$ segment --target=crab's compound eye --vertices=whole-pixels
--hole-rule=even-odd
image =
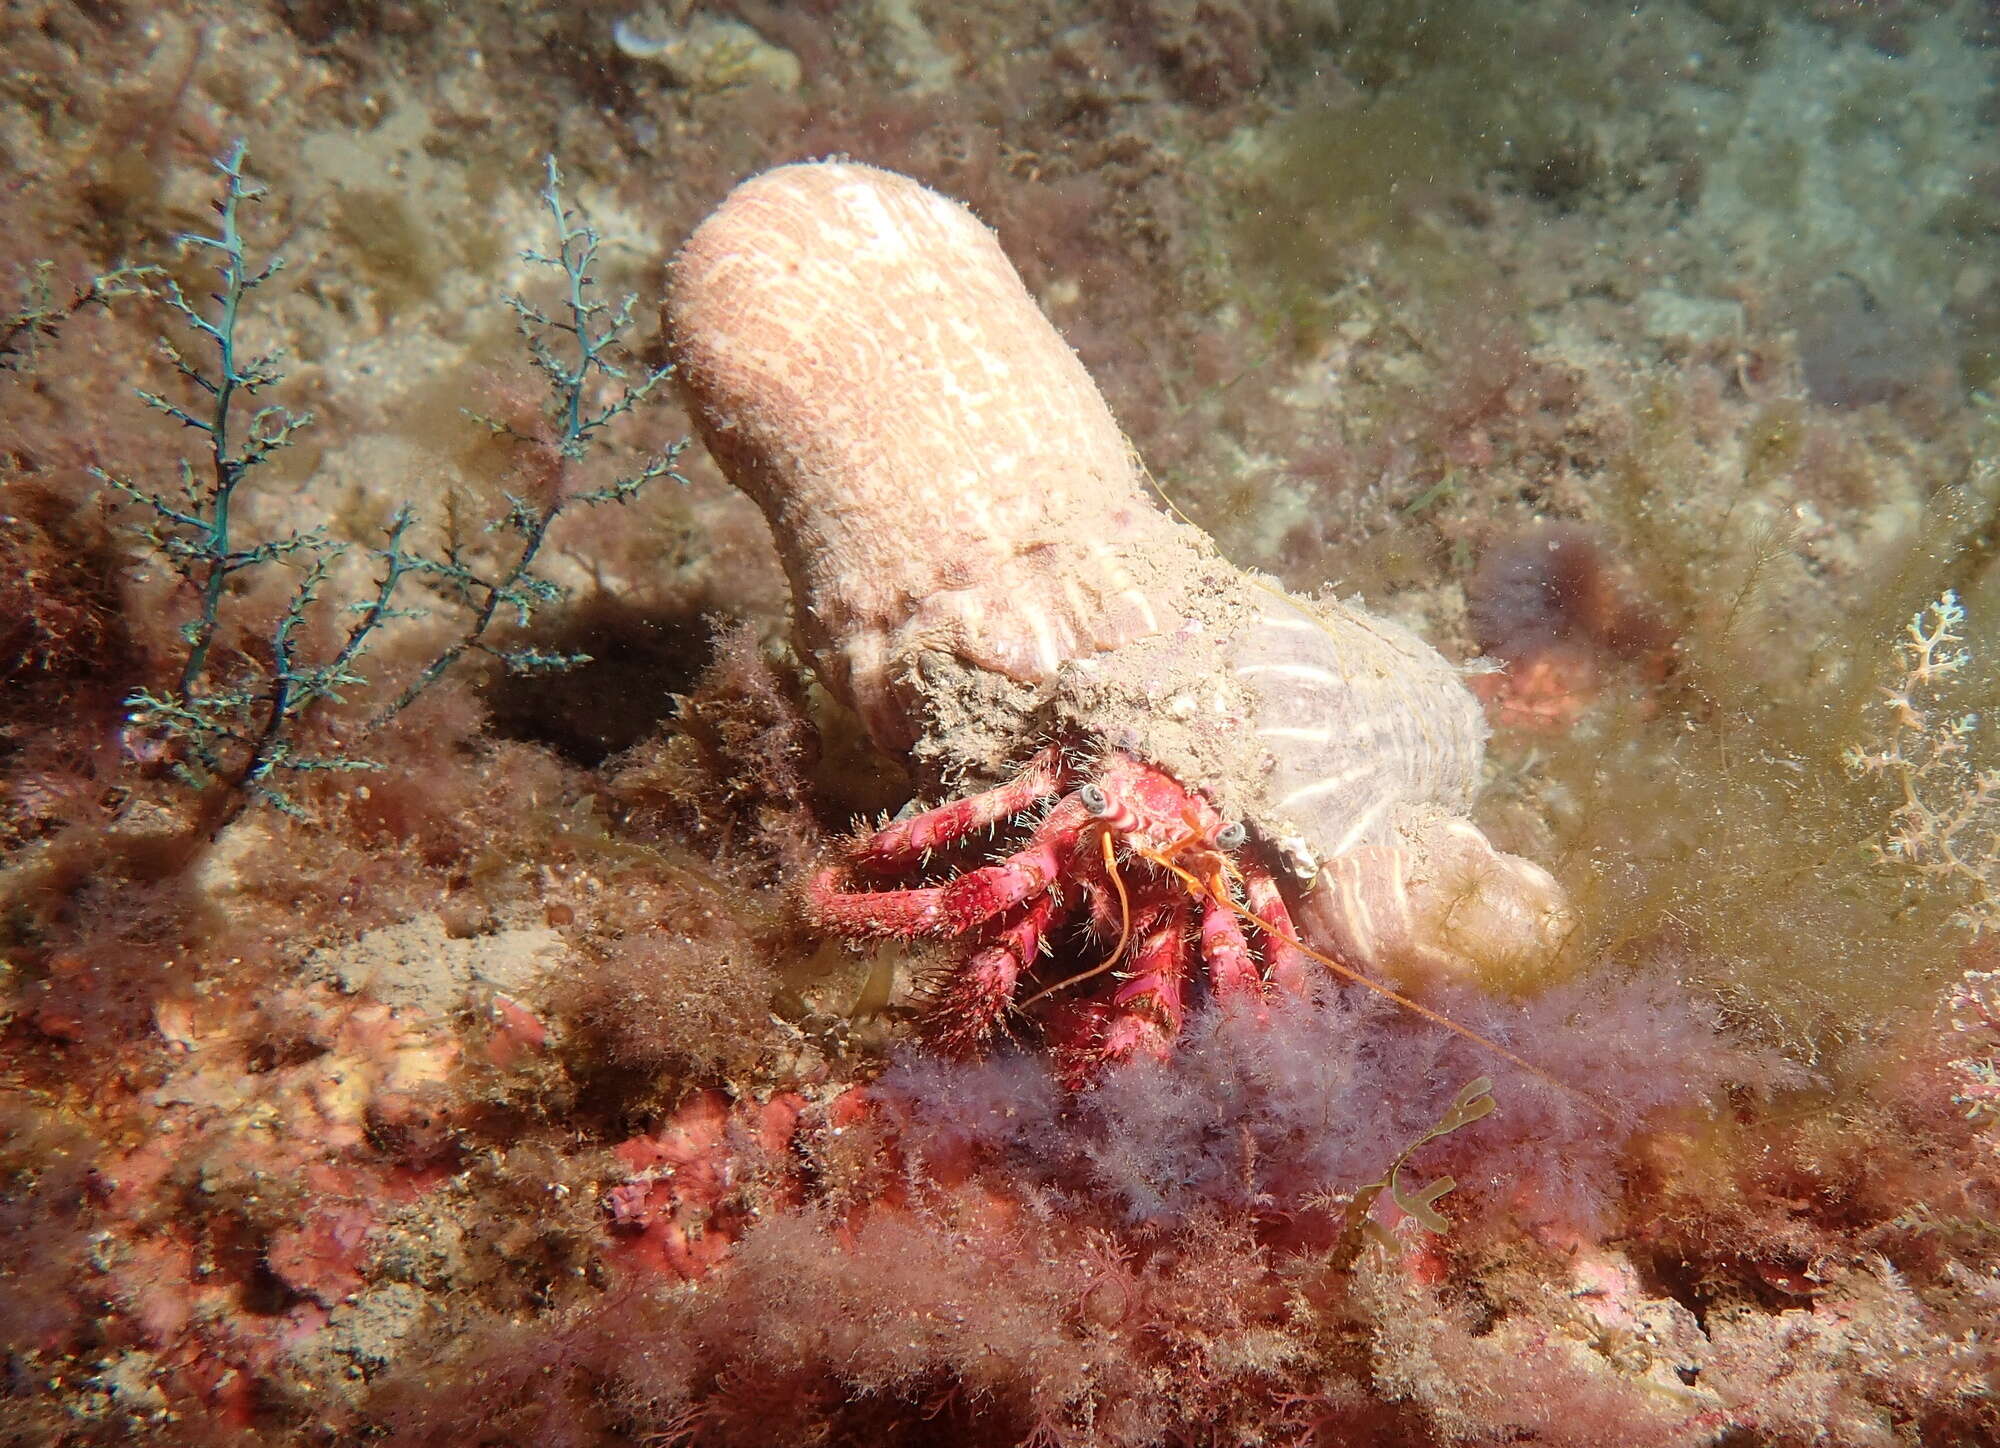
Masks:
[[[1215,845],[1222,850],[1234,850],[1242,846],[1247,841],[1247,828],[1240,822],[1232,822],[1220,828],[1216,833],[1214,839]]]
[[[1079,788],[1078,797],[1086,809],[1092,814],[1100,817],[1108,815],[1111,811],[1111,804],[1108,796],[1102,787],[1094,783],[1086,783]]]

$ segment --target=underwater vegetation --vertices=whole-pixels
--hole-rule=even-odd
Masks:
[[[1972,4],[1286,5],[1260,0],[697,6],[29,2],[0,8],[0,135],[9,219],[0,254],[0,1444],[1954,1444],[2000,1440],[2000,962],[1997,958],[2000,428],[1990,389],[2000,290],[1993,9]],[[1491,729],[1471,819],[1561,884],[1573,926],[1533,971],[1506,951],[1412,990],[1462,1035],[1326,972],[1248,1012],[1191,986],[1172,1046],[1066,1083],[1031,1013],[1002,1012],[984,1052],[948,1056],[924,1032],[950,943],[896,938],[855,950],[814,924],[810,884],[858,831],[1000,782],[887,748],[789,643],[790,585],[763,517],[693,445],[655,317],[669,256],[743,176],[838,152],[967,202],[1095,379],[1165,497],[1228,555],[1301,596],[1365,600],[1468,672]],[[1097,967],[1110,942],[1086,928],[1053,929],[1038,982]],[[930,885],[989,862],[969,837],[912,877]]]
[[[180,246],[216,258],[213,307],[202,307],[162,272],[158,297],[211,359],[196,360],[188,344],[163,339],[163,351],[191,397],[186,405],[143,391],[146,405],[205,439],[206,465],[183,460],[179,491],[152,489],[98,469],[93,475],[152,515],[138,533],[197,601],[181,631],[187,651],[171,691],[141,689],[127,698],[129,750],[148,754],[212,801],[200,828],[218,830],[251,802],[296,808],[275,781],[311,771],[356,772],[376,767],[354,754],[309,752],[299,747],[313,716],[369,683],[362,664],[387,628],[422,615],[403,600],[406,579],[420,577],[468,616],[464,626],[367,721],[376,728],[407,708],[467,653],[487,653],[513,674],[566,671],[589,657],[486,641],[503,609],[525,631],[539,606],[560,601],[564,590],[533,568],[550,528],[567,507],[629,501],[651,481],[670,477],[678,448],[602,488],[582,489],[566,475],[602,430],[645,399],[667,374],[657,368],[601,406],[585,401],[598,373],[622,382],[617,342],[631,324],[631,298],[614,308],[591,297],[597,236],[566,209],[552,157],[544,197],[553,220],[554,251],[525,251],[523,260],[560,270],[568,287],[562,321],[513,296],[528,353],[554,393],[547,426],[539,437],[487,418],[492,430],[543,453],[532,495],[505,494],[506,511],[483,530],[515,538],[512,553],[480,573],[455,527],[441,558],[409,553],[402,544],[416,517],[406,504],[387,518],[373,593],[345,605],[353,620],[323,657],[307,658],[301,647],[344,546],[328,541],[319,528],[295,529],[244,546],[233,534],[238,494],[255,470],[292,445],[313,417],[254,399],[283,381],[275,356],[246,354],[239,337],[253,292],[275,277],[283,260],[252,261],[244,241],[242,209],[263,194],[245,174],[241,141],[218,164],[217,235],[183,234]],[[237,574],[266,574],[283,562],[301,575],[268,635],[268,658],[224,636]],[[236,660],[233,671],[210,664],[220,643]],[[108,292],[97,279],[76,304]]]

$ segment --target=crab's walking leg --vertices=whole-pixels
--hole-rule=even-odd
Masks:
[[[838,866],[819,871],[807,888],[807,903],[814,920],[829,931],[846,936],[949,936],[963,933],[1047,891],[1073,872],[1068,867],[1080,832],[1092,817],[1074,794],[1059,802],[1018,852],[997,863],[968,872],[941,885],[897,890],[857,891],[846,888],[846,872]]]
[[[1142,1049],[1164,1058],[1179,1035],[1185,1012],[1185,987],[1188,964],[1188,902],[1177,894],[1145,908],[1135,916],[1130,971],[1105,1010],[1103,1027],[1097,1041],[1096,1054],[1106,1063],[1124,1060]]]
[[[926,1021],[926,1033],[945,1053],[963,1057],[976,1053],[994,1031],[1014,997],[1019,978],[1037,959],[1047,932],[1057,915],[1057,898],[1051,893],[1044,893],[1015,908],[992,941],[959,966],[954,966]]]
[[[1200,927],[1200,951],[1214,994],[1218,1001],[1227,1001],[1262,998],[1264,985],[1238,917],[1225,903],[1211,896],[1204,896]]]
[[[1065,770],[1061,747],[1052,745],[1028,760],[1017,777],[1004,784],[895,821],[856,841],[846,852],[851,863],[862,870],[886,872],[920,863],[929,852],[1004,822],[1061,791]]]
[[[1260,866],[1245,861],[1242,868],[1246,900],[1250,911],[1267,929],[1262,932],[1262,947],[1267,966],[1267,978],[1274,989],[1290,995],[1306,994],[1310,974],[1307,956],[1291,942],[1298,940],[1297,928],[1272,876]]]

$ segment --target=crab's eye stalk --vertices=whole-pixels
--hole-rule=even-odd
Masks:
[[[1217,848],[1227,851],[1232,851],[1242,846],[1247,841],[1247,828],[1240,822],[1232,822],[1219,828],[1214,837],[1214,842]]]
[[[1093,815],[1101,818],[1111,813],[1111,805],[1109,797],[1102,787],[1094,783],[1086,783],[1079,788],[1078,797],[1086,809]]]

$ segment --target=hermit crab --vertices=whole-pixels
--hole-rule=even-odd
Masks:
[[[1457,669],[1410,631],[1345,601],[1303,599],[1221,557],[1208,537],[1155,504],[1145,472],[1082,365],[1039,310],[992,234],[963,207],[908,179],[861,164],[786,165],[740,184],[675,257],[664,320],[683,392],[708,451],[768,517],[792,587],[796,644],[830,690],[856,709],[872,739],[961,797],[859,836],[809,884],[808,910],[839,936],[962,938],[963,956],[937,993],[930,1034],[946,1048],[967,1053],[1056,990],[1063,1048],[1081,1076],[1105,1062],[1170,1050],[1194,992],[1226,1005],[1302,989],[1315,961],[1409,1000],[1435,978],[1554,956],[1569,917],[1547,872],[1495,849],[1467,817],[1484,746],[1484,722]],[[1037,978],[1044,945],[1086,920],[1102,959],[1062,980]],[[925,880],[928,860],[998,831],[1010,832],[995,861]]]

